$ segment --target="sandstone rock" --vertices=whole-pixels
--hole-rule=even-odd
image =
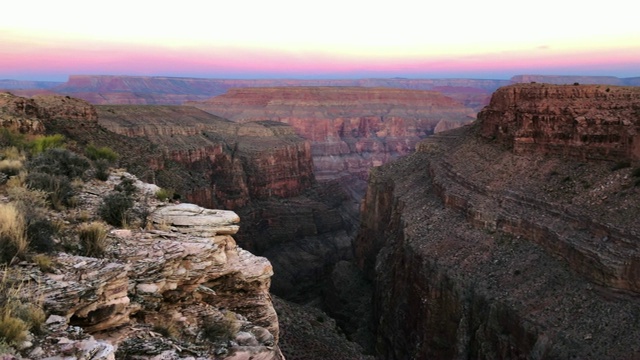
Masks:
[[[484,136],[492,138],[513,148],[516,153],[550,153],[586,159],[605,159],[619,161],[625,159],[640,160],[640,121],[637,115],[637,108],[640,103],[640,88],[591,85],[577,85],[519,84],[499,89],[493,96],[490,104],[478,116]]]
[[[230,235],[235,234],[238,230],[240,226],[234,225],[240,221],[239,217],[232,211],[206,209],[194,204],[177,204],[159,208],[151,214],[151,219],[155,224],[159,224],[173,226],[179,231],[204,237],[212,237],[216,235]]]

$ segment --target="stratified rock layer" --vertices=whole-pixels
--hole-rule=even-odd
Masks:
[[[574,156],[583,159],[640,160],[640,87],[588,86],[536,84],[521,84],[501,88],[495,92],[489,105],[479,113],[482,134],[512,147],[516,153],[530,153],[535,152]]]
[[[437,92],[382,88],[348,87],[278,87],[274,88],[251,88],[231,89],[227,93],[199,103],[188,103],[213,114],[239,122],[268,120],[286,123],[295,128],[298,134],[311,141],[316,177],[320,180],[336,179],[344,176],[355,175],[365,176],[369,168],[380,165],[394,158],[411,153],[419,140],[439,129],[453,128],[472,121],[474,111]]]
[[[152,164],[150,171],[165,169],[168,161],[180,164],[190,172],[174,180],[184,182],[173,188],[182,193],[190,201],[206,207],[234,209],[244,206],[252,199],[263,199],[271,196],[288,197],[295,196],[311,186],[314,181],[309,143],[297,136],[291,128],[275,122],[255,122],[244,124],[234,123],[191,107],[163,106],[98,106],[99,123],[114,133],[136,138],[143,138],[156,145],[166,161],[160,164]]]
[[[588,115],[594,118],[622,118],[638,105],[623,88],[610,88],[611,98],[593,96],[595,87],[551,86],[547,100],[543,85],[508,86],[499,90],[477,124],[437,135],[421,143],[417,153],[373,170],[363,208],[362,227],[355,244],[357,262],[374,282],[374,314],[379,357],[386,359],[445,359],[474,358],[507,359],[606,358],[633,359],[639,357],[637,315],[640,310],[639,287],[640,226],[636,220],[640,214],[640,191],[632,167],[640,165],[631,154],[619,160],[630,161],[632,166],[620,170],[614,161],[584,161],[579,154],[601,154],[601,143],[584,142],[571,145],[571,156],[563,157],[553,144],[542,143],[535,147],[503,146],[510,143],[508,134],[519,129],[509,116],[498,117],[496,104],[504,104],[505,113],[528,117],[526,109],[541,107],[549,114],[555,106],[581,117],[580,97],[594,109]],[[534,139],[557,139],[550,135],[558,128],[551,126],[536,133]],[[592,131],[587,126],[571,128],[564,133],[571,139],[576,128]],[[563,118],[545,123],[564,125]],[[625,100],[616,103],[615,95]]]
[[[23,133],[36,134],[40,134],[44,133],[45,129],[43,122],[61,118],[72,120],[81,120],[87,122],[95,122],[97,118],[97,114],[93,106],[82,100],[58,95],[39,95],[30,99],[13,95],[9,93],[0,93],[0,127],[5,128]]]

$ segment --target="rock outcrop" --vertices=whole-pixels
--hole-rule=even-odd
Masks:
[[[38,134],[44,133],[45,129],[43,122],[61,118],[72,120],[80,120],[90,122],[96,122],[97,116],[94,107],[82,100],[56,95],[39,95],[30,99],[13,95],[9,93],[0,93],[0,127],[18,131],[21,133]]]
[[[348,87],[278,87],[274,88],[249,88],[231,89],[227,93],[199,103],[188,103],[213,114],[239,122],[268,120],[286,123],[295,128],[299,135],[311,141],[316,177],[321,181],[352,175],[365,177],[369,168],[379,165],[399,156],[411,153],[419,140],[434,132],[435,128],[451,128],[473,121],[474,112],[455,101],[436,92],[382,88]]]
[[[495,92],[489,105],[478,116],[481,121],[481,131],[483,136],[492,138],[512,148],[518,154],[535,152],[577,157],[581,159],[640,160],[640,87],[552,85],[544,84],[521,84],[504,87]]]
[[[111,230],[104,258],[86,257],[61,253],[54,257],[55,271],[44,273],[35,266],[26,264],[8,274],[24,279],[20,292],[43,299],[45,312],[52,315],[46,325],[51,333],[31,351],[30,358],[39,359],[54,355],[78,356],[84,352],[100,359],[126,358],[151,359],[162,354],[163,358],[182,358],[186,356],[215,359],[284,359],[278,347],[279,325],[269,292],[272,268],[267,258],[257,257],[237,246],[232,236],[238,229],[239,218],[232,212],[200,208],[191,204],[169,204],[150,202],[151,217],[155,226],[146,230]],[[95,212],[102,198],[125,174],[114,174],[107,183],[91,181],[80,194],[80,211]],[[140,201],[149,198],[141,187]],[[76,333],[75,338],[69,339],[71,333]],[[84,334],[94,334],[95,339]]]
[[[626,118],[640,103],[631,90],[620,88],[569,86],[515,85],[498,90],[476,124],[436,135],[420,144],[416,153],[372,171],[363,209],[362,226],[355,245],[358,264],[374,282],[374,314],[379,357],[384,359],[471,358],[511,359],[516,358],[635,358],[639,357],[637,314],[640,309],[637,265],[640,228],[635,220],[640,213],[638,179],[630,167],[620,169],[617,160],[627,161],[631,167],[640,165],[631,153],[614,161],[601,159],[601,142],[582,141],[571,144],[570,157],[543,142],[537,148],[508,146],[523,126],[512,117],[530,119],[524,124],[549,124],[532,133],[534,139],[579,139],[578,130],[595,133],[602,131],[600,120],[619,119],[609,133],[628,131],[621,120],[637,122],[637,115]],[[588,117],[590,126],[579,126],[582,115]],[[574,157],[574,153],[599,155]],[[562,116],[552,119],[556,108]],[[534,121],[528,109],[536,109]]]

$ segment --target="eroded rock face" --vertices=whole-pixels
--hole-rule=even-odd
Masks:
[[[481,123],[483,136],[492,138],[513,148],[516,153],[549,153],[582,158],[620,160],[629,159],[640,160],[640,87],[628,87],[583,85],[518,84],[499,89],[493,96],[491,102],[478,116]]]
[[[149,106],[99,106],[100,124],[110,131],[130,137],[139,137],[150,141],[157,146],[167,160],[178,163],[189,172],[180,177],[181,184],[175,188],[193,202],[211,208],[236,209],[246,205],[252,199],[264,199],[271,196],[290,197],[298,195],[314,183],[310,149],[309,143],[297,136],[290,127],[271,122],[259,122],[239,124],[228,121],[191,107]],[[154,170],[165,168],[165,164],[158,164]]]
[[[151,217],[157,226],[148,230],[113,229],[108,236],[109,244],[104,258],[99,259],[59,253],[53,260],[56,264],[54,273],[43,273],[33,266],[19,270],[27,274],[19,277],[28,279],[21,289],[24,293],[43,298],[46,313],[56,315],[50,322],[58,329],[46,335],[55,340],[43,341],[37,354],[33,353],[30,358],[39,359],[54,354],[65,354],[85,348],[105,352],[103,359],[124,358],[149,359],[161,353],[173,359],[188,355],[203,358],[238,359],[247,358],[284,359],[278,347],[279,330],[278,319],[269,294],[270,279],[273,274],[272,266],[266,258],[258,257],[238,247],[231,234],[238,230],[238,217],[233,212],[206,209],[190,204],[168,204],[151,202]],[[98,206],[101,196],[121,178],[114,175],[107,183],[94,182],[84,185],[88,190],[80,194],[83,211]],[[159,334],[157,329],[170,328],[176,333],[169,336]],[[58,340],[73,330],[78,333],[74,339]],[[219,323],[225,330],[207,330]],[[97,340],[82,333],[94,334]],[[154,191],[145,187],[139,191]]]
[[[635,92],[611,87],[609,101],[599,101],[607,94],[606,87],[572,87],[531,84],[506,87],[497,91],[490,106],[479,116],[479,123],[437,135],[419,144],[417,153],[373,170],[363,208],[362,227],[355,244],[357,262],[374,282],[374,314],[380,359],[478,358],[507,359],[520,358],[634,358],[640,354],[636,339],[640,334],[633,314],[640,310],[637,261],[639,251],[638,192],[631,168],[612,170],[615,161],[583,161],[602,154],[603,143],[571,141],[579,130],[595,134],[606,128],[609,134],[630,129],[621,120],[607,129],[601,121],[589,121],[584,128],[569,120],[569,113],[594,119],[608,119],[635,110]],[[520,131],[535,123],[532,113],[550,127],[531,132],[537,147],[512,145]],[[616,151],[624,148],[624,143],[606,143]],[[637,165],[637,158],[627,155],[617,159],[626,159]],[[561,132],[568,137],[550,136]]]
[[[473,110],[465,107],[455,101],[436,92],[381,88],[349,87],[280,87],[276,88],[251,88],[231,89],[227,93],[199,103],[187,103],[214,114],[239,122],[262,120],[271,120],[289,124],[303,137],[311,141],[316,177],[320,180],[328,180],[350,175],[365,176],[369,168],[380,165],[393,158],[413,152],[416,142],[435,131],[437,126],[450,128],[470,122],[474,119]]]
[[[9,93],[0,93],[0,127],[15,130],[21,133],[38,134],[44,133],[45,129],[43,122],[61,118],[67,119],[72,121],[95,122],[97,118],[95,110],[91,105],[82,100],[56,95],[38,95],[30,99],[13,95]]]

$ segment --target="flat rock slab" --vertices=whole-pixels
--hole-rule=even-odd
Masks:
[[[159,208],[151,214],[151,219],[155,224],[171,226],[180,232],[191,234],[204,236],[227,235],[236,234],[240,227],[236,225],[240,220],[239,216],[233,211],[207,209],[194,204],[182,203],[184,204],[171,205]]]

